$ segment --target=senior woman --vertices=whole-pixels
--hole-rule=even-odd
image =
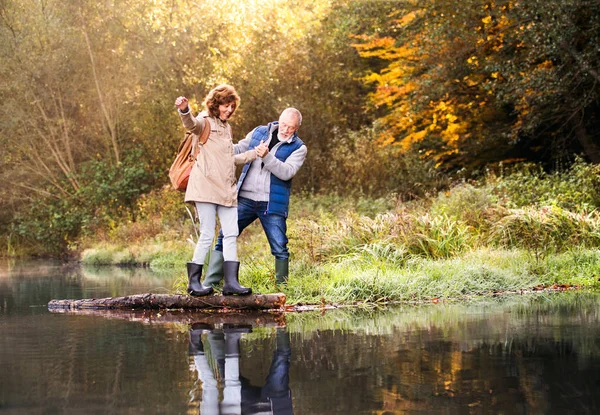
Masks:
[[[239,264],[237,254],[237,196],[235,172],[235,164],[244,164],[257,158],[257,149],[234,155],[231,127],[228,122],[238,106],[241,100],[232,86],[224,84],[213,88],[204,99],[204,110],[196,118],[191,115],[187,97],[179,96],[175,102],[184,127],[195,135],[200,136],[205,124],[209,122],[210,130],[206,143],[201,144],[196,161],[193,165],[185,195],[185,202],[190,202],[195,204],[200,222],[200,236],[195,248],[191,262],[187,263],[188,283],[187,292],[193,296],[204,296],[213,293],[213,287],[205,287],[201,282],[202,268],[215,234],[216,218],[218,214],[224,236],[224,278],[223,295],[244,295],[251,294],[252,290],[239,284]]]

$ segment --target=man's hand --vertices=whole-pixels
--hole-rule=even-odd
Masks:
[[[177,98],[175,102],[175,106],[182,112],[187,112],[188,106],[188,100],[186,97],[182,96],[181,96]]]
[[[255,147],[258,157],[262,158],[266,156],[269,153],[268,146],[261,140],[260,144],[256,147]]]

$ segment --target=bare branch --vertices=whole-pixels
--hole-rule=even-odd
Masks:
[[[600,74],[594,69],[589,66],[580,55],[575,52],[566,42],[561,42],[561,48],[569,54],[577,63],[581,69],[582,69],[593,77],[594,77],[596,82],[600,82]]]
[[[53,198],[57,200],[61,199],[58,195],[54,194],[42,189],[34,187],[21,183],[17,183],[17,186],[28,190],[33,191],[46,197]]]
[[[50,141],[46,136],[36,125],[32,123],[33,128],[34,128],[52,154],[57,164],[71,183],[75,191],[79,188],[79,185],[74,178],[71,170],[67,163],[64,159],[59,149],[55,147],[55,143],[59,140]],[[52,132],[51,123],[46,114],[39,101],[36,101],[36,104],[40,111],[43,117],[46,124]]]
[[[79,13],[81,21],[81,27],[84,37],[88,52],[92,67],[92,72],[101,108],[109,133],[112,144],[116,162],[119,163],[120,160],[119,151],[117,140],[116,121],[111,116],[107,107],[101,90],[96,68],[95,60],[86,27],[86,24],[81,7]]]

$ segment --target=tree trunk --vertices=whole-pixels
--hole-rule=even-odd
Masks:
[[[600,163],[600,148],[592,140],[589,136],[582,122],[583,121],[579,121],[575,128],[575,133],[583,149],[586,156],[591,162],[596,164]]]
[[[267,310],[281,310],[285,307],[286,296],[282,293],[260,295],[262,294],[243,296],[228,296],[216,295],[200,297],[194,297],[185,295],[152,294],[139,294],[122,297],[95,299],[69,300],[51,300],[48,304],[48,310],[54,310],[61,309],[68,310],[97,309],[184,309],[188,310],[199,309]]]

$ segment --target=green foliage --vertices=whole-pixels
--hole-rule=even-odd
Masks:
[[[503,169],[499,175],[489,174],[485,182],[491,187],[491,191],[508,207],[517,208],[528,206],[534,206],[538,207],[552,205],[576,212],[587,212],[600,207],[600,166],[584,162],[581,158],[577,158],[574,164],[564,171],[558,170],[552,173],[545,172],[539,165],[529,164],[520,164],[509,169]]]
[[[597,287],[600,274],[600,252],[597,248],[593,249],[583,249],[579,247],[573,247],[562,254],[550,256],[544,261],[547,268],[545,284],[576,284],[585,287]]]
[[[375,198],[364,195],[357,194],[323,193],[318,193],[302,192],[292,192],[290,207],[290,217],[299,218],[310,216],[316,216],[333,212],[342,212],[351,211],[363,216],[373,217],[378,214],[387,212],[395,208],[397,201],[389,195]]]
[[[543,152],[548,147],[554,151],[543,158],[550,159],[561,159],[569,153],[583,151],[589,160],[598,162],[597,145],[592,138],[597,127],[598,101],[600,97],[599,79],[597,70],[600,66],[600,58],[596,46],[600,40],[600,3],[575,0],[528,0],[510,3],[504,8],[489,8],[489,15],[492,19],[486,31],[497,29],[493,33],[497,38],[498,49],[492,51],[483,63],[486,72],[498,74],[486,82],[485,89],[498,98],[499,104],[512,109],[516,116],[510,132],[514,138],[528,142],[523,144],[534,151]],[[500,25],[499,18],[505,21]]]
[[[574,266],[574,257],[560,259],[560,267],[547,262],[540,265],[524,251],[503,251],[484,249],[473,251],[451,259],[437,260],[418,258],[412,258],[401,266],[390,266],[386,269],[361,266],[352,258],[322,267],[318,274],[310,273],[293,281],[286,290],[290,302],[305,302],[317,304],[323,301],[330,303],[351,303],[357,301],[364,301],[372,303],[383,303],[391,301],[414,302],[435,299],[454,299],[536,287],[540,284],[551,284],[558,269],[566,270],[568,265]],[[593,274],[597,268],[596,264],[580,266],[581,275],[593,284]],[[569,278],[562,280],[568,282]]]
[[[403,153],[399,147],[381,146],[377,141],[377,136],[382,129],[376,124],[373,128],[363,128],[358,131],[350,131],[337,137],[336,150],[330,155],[326,155],[331,159],[321,162],[326,167],[327,191],[333,191],[343,195],[358,195],[362,194],[380,196],[394,194],[401,200],[407,200],[425,197],[438,191],[448,185],[448,177],[440,172],[431,161],[424,161],[415,153]]]
[[[381,214],[372,219],[365,216],[360,216],[352,212],[341,212],[337,215],[325,214],[311,218],[303,218],[295,220],[288,227],[289,238],[295,250],[305,256],[312,262],[320,262],[334,256],[350,254],[356,247],[387,240],[395,231],[397,223],[397,216],[393,214]]]
[[[85,249],[81,254],[81,259],[82,263],[92,265],[141,265],[148,266],[154,270],[160,272],[164,271],[168,272],[174,269],[184,267],[186,262],[188,262],[193,248],[188,242],[161,242],[153,240],[145,240],[135,244],[131,243],[124,245],[122,240],[121,243],[98,243],[92,248]]]
[[[155,174],[144,162],[140,152],[136,150],[129,153],[122,162],[115,166],[111,166],[101,161],[92,161],[83,165],[81,173],[81,181],[86,184],[81,186],[76,193],[75,197],[91,208],[96,207],[93,221],[88,224],[93,227],[96,223],[105,224],[116,218],[134,219],[136,201],[140,195],[150,190]]]
[[[381,241],[371,243],[364,245],[357,245],[348,253],[344,255],[338,255],[337,258],[345,264],[354,264],[358,267],[363,268],[374,268],[383,271],[391,267],[399,267],[405,264],[410,257],[409,253],[404,246]]]
[[[81,208],[77,201],[63,199],[58,201],[52,200],[49,204],[38,201],[22,211],[15,214],[14,218],[11,224],[11,232],[18,240],[17,245],[28,246],[25,250],[29,255],[43,255],[47,254],[60,255],[67,251],[69,245],[75,242],[83,223],[89,220],[92,213],[87,214]]]
[[[74,244],[81,235],[90,234],[98,235],[98,231],[103,231],[112,227],[116,220],[135,220],[135,202],[141,193],[148,191],[154,179],[153,173],[147,170],[145,165],[139,161],[139,153],[134,151],[115,167],[96,161],[85,164],[77,178],[81,184],[77,192],[72,197],[55,199],[37,200],[27,208],[16,213],[12,225],[12,233],[19,238],[21,244],[32,244],[32,253],[62,255]]]
[[[113,260],[116,249],[114,247],[110,247],[104,248],[99,246],[92,249],[88,249],[82,252],[81,257],[82,263],[89,265],[114,265],[115,261]]]

